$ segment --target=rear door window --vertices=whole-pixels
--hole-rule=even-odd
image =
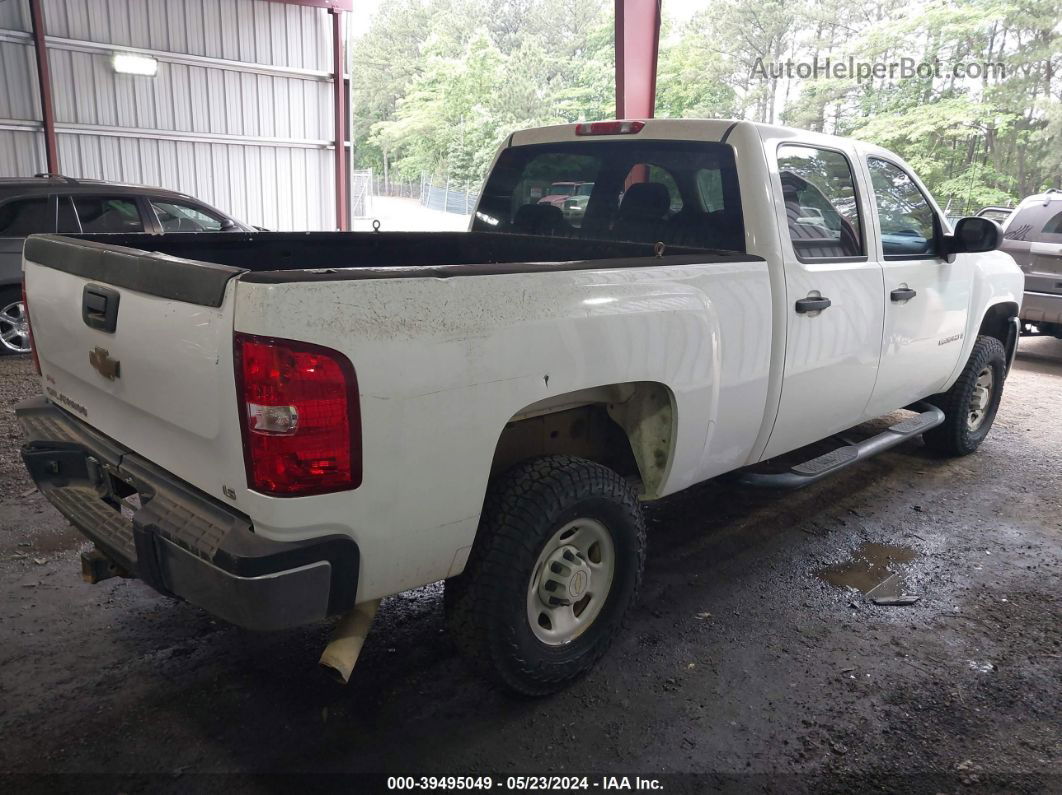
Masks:
[[[179,201],[157,199],[151,198],[150,203],[157,216],[163,231],[167,233],[192,232],[214,232],[221,231],[225,225],[225,221],[219,216],[209,212],[203,208]]]
[[[57,231],[60,233],[81,233],[81,228],[74,207],[72,199],[68,196],[58,196],[57,223]]]
[[[871,178],[881,231],[882,251],[886,260],[936,256],[938,249],[938,238],[936,213],[911,177],[897,165],[878,158],[868,158],[867,163]]]
[[[12,200],[0,205],[0,237],[23,237],[31,234],[55,232],[54,198],[47,196],[29,198]]]
[[[778,148],[778,166],[788,227],[795,254],[800,260],[809,261],[861,257],[866,255],[853,173],[847,157],[839,151],[799,145],[784,145]]]
[[[598,141],[517,146],[503,151],[484,188],[472,229],[481,231],[668,244],[678,246],[744,251],[744,230],[733,150],[727,144],[665,141]],[[708,185],[712,203],[705,202],[704,187]]]
[[[144,231],[143,223],[134,197],[82,196],[72,196],[78,219],[84,233],[131,233]]]

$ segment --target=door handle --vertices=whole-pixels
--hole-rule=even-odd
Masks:
[[[817,312],[824,310],[832,305],[831,299],[824,297],[808,297],[797,300],[795,306],[796,312],[801,313]]]
[[[891,291],[890,295],[892,302],[900,302],[909,300],[916,297],[917,293],[914,289],[906,288],[898,288]]]
[[[84,323],[91,328],[97,329],[107,333],[115,333],[120,296],[117,290],[99,285],[88,284],[83,288],[82,316]]]

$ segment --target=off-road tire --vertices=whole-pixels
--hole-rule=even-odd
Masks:
[[[978,336],[968,361],[958,379],[948,391],[930,397],[927,401],[943,410],[946,418],[942,424],[922,434],[927,447],[938,454],[951,457],[968,455],[977,449],[990,430],[1001,398],[1007,364],[1005,350],[999,340],[993,337]],[[967,422],[979,374],[987,367],[993,371],[993,388],[983,421],[976,430],[972,430]]]
[[[645,560],[645,523],[638,500],[626,481],[617,473],[595,462],[568,456],[548,456],[521,463],[494,480],[489,486],[476,540],[465,571],[445,584],[445,606],[450,634],[456,645],[475,669],[509,690],[524,696],[543,696],[561,689],[588,671],[608,649],[638,591]],[[585,517],[604,524],[613,542],[615,562],[612,582],[600,612],[582,634],[562,646],[548,645],[535,636],[528,615],[528,592],[537,562],[546,545],[566,523]]]

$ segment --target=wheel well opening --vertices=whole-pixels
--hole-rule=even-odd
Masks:
[[[1019,312],[1018,304],[1011,302],[1003,302],[989,307],[982,321],[978,335],[996,337],[1006,348],[1010,341],[1012,330],[1011,318],[1016,317]]]
[[[629,480],[640,495],[649,499],[657,496],[666,476],[672,455],[674,410],[670,391],[661,384],[653,382],[632,382],[601,387],[563,395],[533,404],[515,415],[505,426],[498,441],[491,469],[492,477],[527,459],[548,455],[571,455],[597,462],[612,469]]]

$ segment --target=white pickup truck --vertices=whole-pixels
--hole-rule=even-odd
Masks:
[[[500,147],[468,233],[350,233],[30,237],[23,253],[29,312],[44,394],[16,407],[25,436],[23,458],[43,494],[96,544],[82,560],[89,580],[128,574],[246,628],[283,628],[368,609],[383,597],[445,578],[447,614],[456,643],[478,667],[512,690],[535,695],[556,690],[587,670],[605,651],[638,589],[646,549],[640,501],[654,500],[727,472],[751,486],[793,487],[809,483],[916,435],[941,455],[970,454],[989,432],[1016,344],[1023,275],[1009,256],[996,251],[1001,229],[992,220],[965,217],[953,229],[907,164],[887,151],[851,140],[747,122],[652,120],[566,125],[516,132]],[[886,431],[800,462],[799,449],[905,407]],[[556,182],[591,184],[584,212],[570,215],[543,197]],[[792,466],[779,467],[777,457],[795,452]]]

